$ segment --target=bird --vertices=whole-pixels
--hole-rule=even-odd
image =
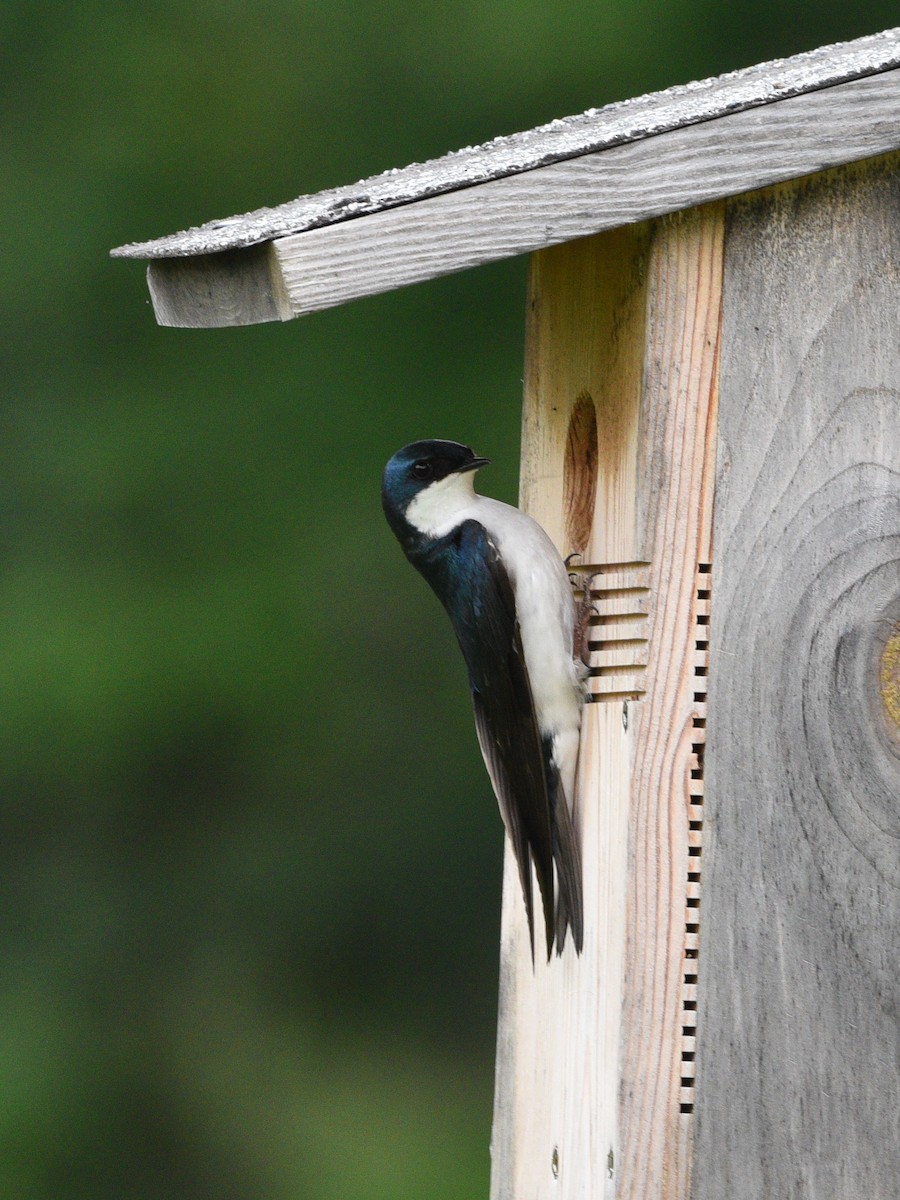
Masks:
[[[572,816],[586,670],[574,651],[578,613],[567,565],[546,532],[532,517],[512,506],[474,492],[474,474],[491,461],[454,441],[431,439],[409,443],[390,457],[382,477],[382,504],[387,521],[410,563],[421,573],[447,611],[467,667],[478,740],[516,861],[526,909],[532,959],[535,945],[532,864],[538,882],[546,935],[547,960],[563,952],[568,928],[578,955],[583,948],[583,898],[580,848]]]

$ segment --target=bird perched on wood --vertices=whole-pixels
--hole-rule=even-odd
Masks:
[[[583,944],[583,909],[580,850],[571,816],[584,694],[583,669],[572,654],[577,611],[566,566],[545,531],[531,517],[509,505],[474,493],[473,473],[490,462],[453,441],[425,440],[406,445],[389,460],[383,475],[382,500],[386,516],[407,557],[427,581],[448,611],[467,666],[480,746],[516,858],[525,901],[533,958],[534,922],[531,867],[533,862],[542,901],[548,960],[554,947],[561,954],[569,927],[578,953]]]

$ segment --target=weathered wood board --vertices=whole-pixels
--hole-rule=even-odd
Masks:
[[[599,574],[591,587],[598,611],[592,634],[594,699],[585,712],[577,817],[583,843],[586,923],[584,954],[532,965],[515,865],[507,854],[501,958],[501,1001],[493,1140],[492,1194],[496,1198],[686,1196],[692,1111],[691,1088],[697,942],[696,908],[702,793],[697,776],[704,740],[706,643],[696,632],[707,616],[723,210],[717,205],[541,252],[533,261],[529,294],[521,502],[548,528],[563,553],[577,549]]]
[[[260,259],[259,247],[193,258],[154,258],[147,272],[157,320],[162,324],[199,327],[288,318],[678,210],[900,147],[900,69],[893,69],[741,111],[732,112],[583,155],[273,240],[270,260]],[[247,284],[237,278],[242,252],[247,254]]]
[[[894,28],[839,44],[820,47],[788,58],[757,64],[713,78],[678,85],[560,119],[520,133],[495,137],[483,145],[460,149],[433,160],[388,170],[351,184],[300,197],[286,203],[212,221],[195,228],[152,240],[122,246],[111,252],[117,257],[162,258],[212,255],[343,222],[515,174],[537,170],[562,161],[766,105],[900,67],[900,29]]]
[[[294,315],[286,294],[272,243],[265,243],[240,250],[228,250],[206,255],[155,260],[147,270],[147,281],[157,321],[162,326],[184,327],[187,323],[208,329],[289,319]],[[186,315],[192,313],[203,318],[186,321]]]
[[[900,292],[900,155],[763,191],[720,208],[713,206],[538,253],[530,282],[522,498],[566,552],[576,548],[605,571],[595,582],[594,703],[586,711],[577,818],[585,846],[585,954],[531,967],[514,863],[507,860],[491,1194],[496,1198],[602,1196],[643,1200],[887,1200],[900,1194]]]
[[[900,73],[899,69],[679,129],[592,154],[348,222],[279,239],[274,245],[293,315],[300,315],[350,300],[664,214],[897,148],[900,141]]]
[[[900,714],[891,704],[891,647],[900,609],[900,162],[896,156],[734,201],[727,222],[715,530],[696,1083],[695,1200],[897,1200],[900,1190]]]

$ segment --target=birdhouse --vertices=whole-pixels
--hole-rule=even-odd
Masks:
[[[900,1188],[900,134],[900,29],[618,104],[330,191],[113,252],[149,261],[149,289],[160,324],[201,327],[280,320],[507,256],[530,253],[520,502],[593,576],[589,703],[583,721],[576,817],[583,852],[585,948],[533,966],[518,874],[506,849],[492,1174],[494,1199],[606,1197],[636,1200],[774,1200],[789,1197],[895,1198]]]

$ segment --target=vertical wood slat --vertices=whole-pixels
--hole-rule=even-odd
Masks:
[[[651,563],[650,661],[646,700],[634,706],[635,732],[632,753],[620,1103],[621,1167],[617,1196],[631,1200],[680,1200],[688,1195],[692,1123],[689,1097],[685,1095],[685,1003],[694,1000],[697,944],[686,913],[686,899],[700,896],[699,859],[692,854],[690,820],[703,786],[696,723],[703,714],[708,654],[697,651],[698,618],[710,612],[706,583],[711,558],[724,217],[723,205],[689,211],[661,222],[649,261],[648,311],[638,485],[641,552]]]
[[[584,855],[585,945],[580,960],[569,944],[562,958],[532,966],[520,887],[508,853],[505,861],[496,1093],[492,1149],[492,1194],[496,1200],[582,1195],[586,1180],[606,1179],[610,1154],[615,1161],[623,958],[630,732],[623,727],[621,703],[596,703],[585,708],[580,769],[583,801],[578,815]],[[542,252],[532,258],[528,296],[521,502],[546,528],[563,554],[568,553],[570,532],[588,561],[630,562],[636,559],[635,496],[645,313],[644,264],[650,233],[643,225]],[[566,476],[567,447],[570,463],[595,460],[597,469],[575,479]],[[606,542],[597,545],[598,507]]]
[[[505,865],[492,1193],[496,1198],[597,1196],[686,1197],[688,1162],[684,1097],[684,1040],[685,961],[696,952],[697,936],[687,930],[693,884],[688,883],[691,723],[702,707],[694,701],[698,555],[708,562],[721,266],[722,208],[709,207],[544,251],[533,258],[529,292],[521,502],[550,532],[563,554],[577,548],[591,564],[620,564],[615,575],[649,576],[644,621],[643,697],[588,705],[583,728],[579,815],[584,851],[586,929],[584,953],[532,966],[519,886],[510,853]],[[571,462],[597,463],[573,483]]]
[[[884,655],[900,615],[900,157],[893,157],[763,192],[731,204],[727,228],[716,513],[696,1083],[695,1200],[789,1197],[799,1200],[894,1200],[900,1188],[900,764],[897,716],[883,691]]]

